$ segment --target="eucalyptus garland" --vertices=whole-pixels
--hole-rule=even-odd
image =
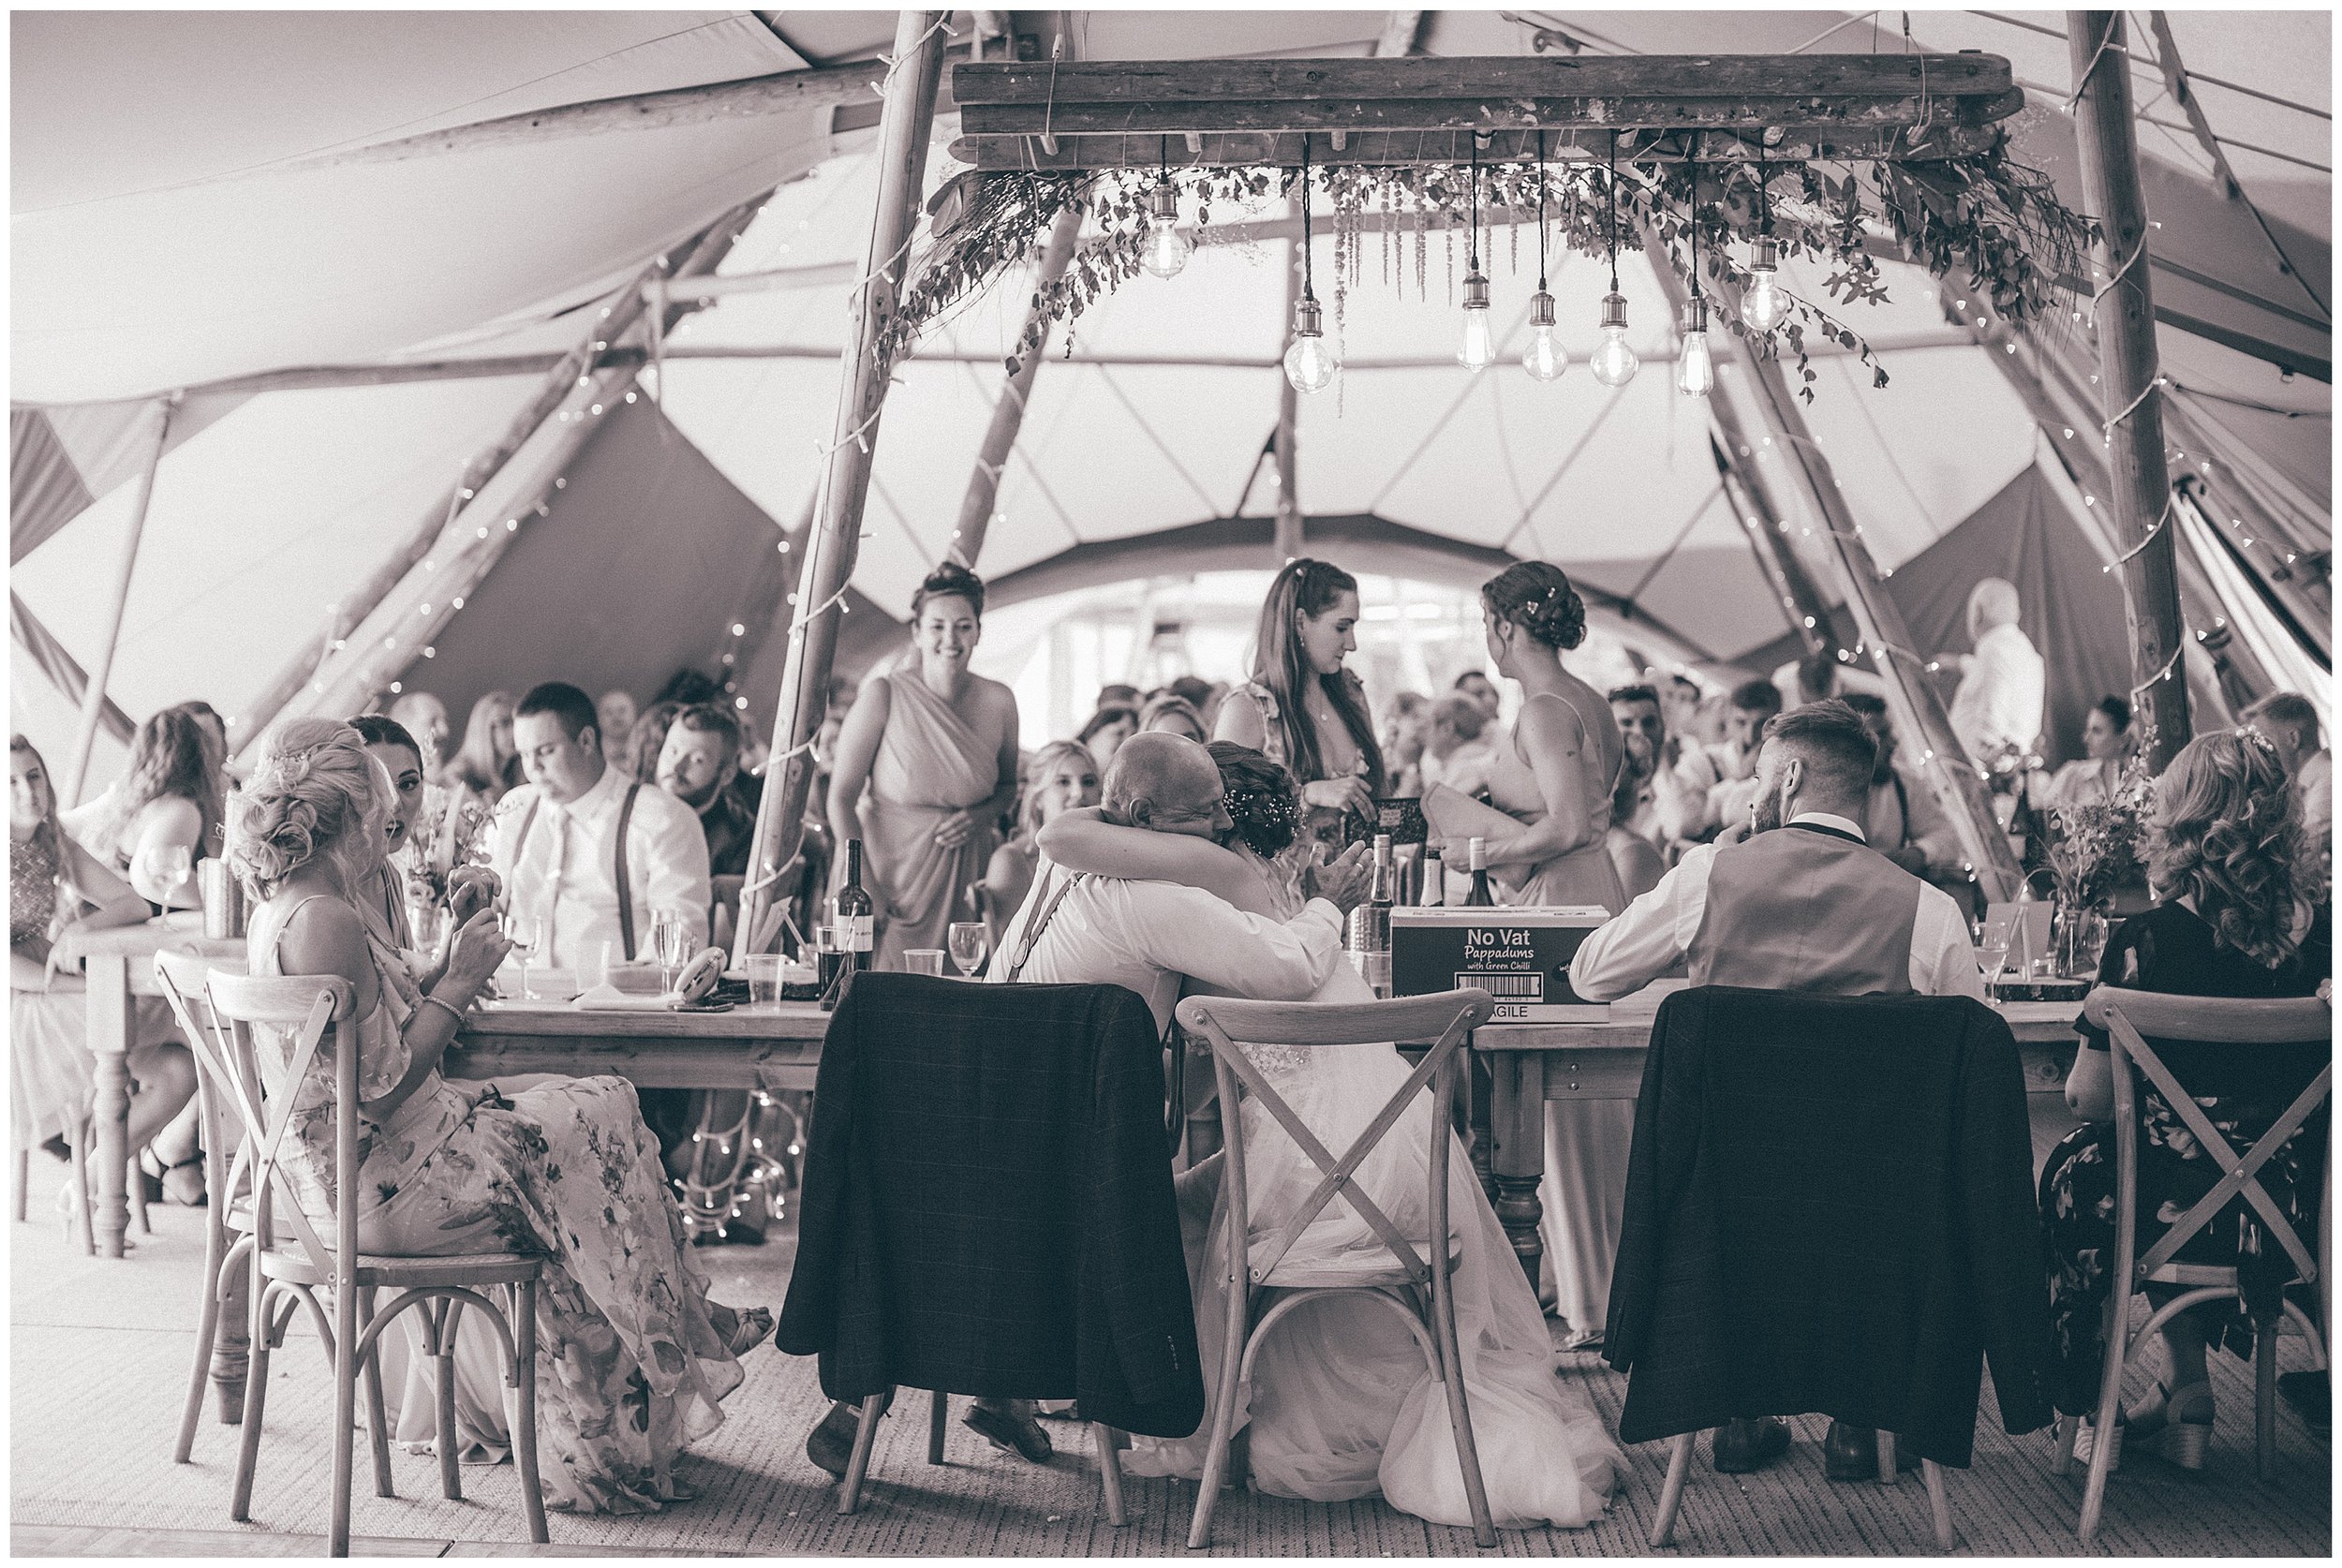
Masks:
[[[1618,166],[1618,230],[1624,249],[1647,233],[1662,244],[1678,276],[1690,277],[1684,256],[1695,222],[1703,274],[1714,284],[1746,285],[1750,276],[1733,255],[1769,227],[1783,254],[1823,265],[1822,300],[1785,290],[1794,315],[1772,333],[1752,333],[1731,311],[1716,318],[1763,355],[1793,358],[1807,402],[1815,395],[1807,343],[1812,331],[1860,358],[1882,387],[1888,378],[1864,338],[1831,309],[1885,301],[1889,293],[1876,254],[1882,229],[1901,256],[1943,280],[1964,271],[1967,291],[1990,299],[1998,316],[2021,325],[2049,318],[2066,306],[2097,233],[2096,225],[2061,203],[2046,175],[2011,159],[2005,132],[1982,152],[1949,158],[1875,160],[1858,168],[1793,161],[1654,160]],[[1139,272],[1150,189],[1166,177],[1178,186],[1196,246],[1247,243],[1244,223],[1280,214],[1298,175],[1282,168],[1187,168],[1081,171],[1001,171],[961,176],[971,188],[957,218],[915,259],[896,311],[882,326],[880,350],[888,364],[913,351],[920,331],[1032,262],[1056,219],[1070,203],[1085,212],[1087,231],[1062,278],[1032,294],[1033,318],[1006,368],[1041,348],[1049,325],[1070,322]],[[1312,182],[1334,214],[1337,331],[1351,291],[1363,282],[1359,245],[1368,215],[1382,231],[1384,286],[1406,288],[1408,228],[1413,229],[1415,289],[1426,293],[1425,242],[1432,226],[1452,231],[1469,220],[1471,170],[1463,165],[1333,165]],[[1550,248],[1605,256],[1610,197],[1599,164],[1483,164],[1478,204],[1489,226],[1534,224],[1542,190]]]

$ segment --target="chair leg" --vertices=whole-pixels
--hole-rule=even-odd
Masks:
[[[1437,1342],[1441,1354],[1447,1408],[1476,1545],[1483,1549],[1494,1548],[1497,1541],[1471,1419],[1453,1307],[1452,1292],[1444,1288],[1435,1294],[1433,1308]]]
[[[2103,1324],[2104,1362],[2099,1400],[2095,1416],[2093,1451],[2079,1520],[2078,1538],[2085,1546],[2092,1542],[2102,1513],[2106,1486],[2112,1466],[2120,1410],[2121,1384],[2128,1346],[2127,1320],[2128,1296],[2119,1280],[2112,1289]]]
[[[348,1557],[351,1515],[358,1369],[355,1354],[357,1301],[354,1288],[335,1291],[335,1339],[334,1355],[335,1380],[329,1557]]]
[[[29,1193],[29,1150],[20,1147],[16,1152],[15,1220],[19,1223],[27,1222]]]
[[[2258,1478],[2265,1483],[2273,1478],[2275,1469],[2278,1332],[2283,1323],[2282,1311],[2271,1314],[2256,1324],[2255,1370],[2256,1374],[2256,1459]]]
[[[1940,1550],[1949,1552],[1955,1548],[1956,1538],[1951,1520],[1942,1467],[1934,1461],[1923,1459],[1921,1466],[1923,1478],[1929,1499],[1936,1544]]]
[[[437,1435],[435,1444],[438,1458],[443,1496],[450,1500],[462,1500],[454,1400],[456,1371],[454,1352],[462,1302],[445,1299],[436,1304],[442,1309],[438,1331],[431,1346],[435,1354],[435,1390],[437,1405]]]
[[[1881,1484],[1891,1487],[1897,1485],[1898,1475],[1897,1443],[1894,1434],[1882,1427],[1875,1431],[1875,1443]]]
[[[2056,1418],[2053,1428],[2054,1457],[2053,1462],[2053,1473],[2063,1479],[2070,1476],[2074,1453],[2077,1443],[2080,1422],[2078,1417],[2060,1413]]]
[[[220,1303],[220,1278],[225,1263],[225,1227],[217,1208],[207,1210],[205,1253],[201,1275],[202,1294],[192,1369],[173,1456],[173,1463],[188,1464],[217,1336]]]
[[[536,1451],[536,1361],[537,1357],[536,1281],[521,1280],[512,1287],[516,1356],[507,1374],[517,1394],[513,1454],[522,1489],[525,1514],[531,1542],[543,1546],[549,1539]]]
[[[385,1499],[396,1496],[393,1485],[378,1338],[368,1348],[363,1368],[367,1418],[377,1495]],[[363,1324],[371,1326],[377,1309],[377,1293],[371,1286],[360,1292],[360,1315]]]
[[[855,1441],[852,1451],[847,1473],[840,1485],[837,1511],[840,1516],[852,1515],[858,1507],[862,1487],[867,1477],[878,1423],[883,1414],[886,1402],[885,1395],[874,1395],[865,1399],[861,1408]]]
[[[94,1220],[87,1161],[89,1135],[86,1130],[76,1130],[68,1135],[68,1150],[75,1216],[79,1219],[86,1256],[96,1256],[94,1234]]]
[[[1104,1512],[1109,1527],[1122,1529],[1127,1522],[1123,1490],[1123,1478],[1119,1464],[1118,1433],[1104,1424],[1091,1423],[1090,1430],[1099,1459]]]
[[[1219,1489],[1230,1468],[1236,1397],[1245,1339],[1249,1338],[1242,1321],[1232,1318],[1233,1331],[1223,1343],[1223,1351],[1213,1407],[1213,1419],[1196,1505],[1192,1520],[1187,1545],[1190,1550],[1203,1550],[1209,1545],[1211,1521]],[[1246,1290],[1244,1281],[1231,1281],[1231,1290]]]
[[[126,1185],[129,1199],[136,1211],[141,1234],[152,1235],[152,1231],[144,1191],[144,1174],[139,1154],[134,1153],[129,1157]]]
[[[226,1250],[219,1272],[217,1318],[211,1377],[214,1385],[216,1419],[220,1425],[236,1426],[242,1423],[246,1385],[249,1376],[251,1255],[254,1244],[249,1237],[241,1237]]]
[[[945,1444],[949,1408],[949,1397],[946,1392],[939,1390],[932,1393],[928,1442],[927,1463],[941,1467],[945,1461]]]
[[[1648,1545],[1655,1548],[1673,1545],[1674,1529],[1697,1435],[1696,1431],[1678,1435],[1672,1442],[1668,1471],[1664,1481],[1658,1508],[1648,1536]]]
[[[231,1495],[230,1521],[247,1522],[269,1383],[271,1353],[267,1282],[259,1276],[256,1250],[248,1262],[253,1276],[250,1283],[249,1363],[237,1469]]]

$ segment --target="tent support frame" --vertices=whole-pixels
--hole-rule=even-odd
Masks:
[[[140,479],[140,486],[117,568],[108,614],[96,662],[82,689],[73,748],[57,799],[74,806],[81,804],[95,739],[108,703],[107,688],[116,652],[128,596],[159,466],[168,442],[170,421],[178,400],[175,396],[156,400],[154,406],[156,428],[153,451]]]
[[[1048,348],[1051,321],[1038,303],[1062,281],[1077,244],[1085,214],[1080,206],[1069,204],[1058,216],[1043,251],[1034,288],[1034,303],[1029,307],[1020,344],[1030,343],[1030,348],[1021,348],[1016,370],[1007,377],[975,462],[948,556],[972,570],[984,546],[996,502],[1001,474],[1018,439],[1037,372]]]

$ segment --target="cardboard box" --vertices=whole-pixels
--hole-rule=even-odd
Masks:
[[[1569,966],[1587,935],[1611,917],[1600,907],[1502,907],[1494,908],[1397,908],[1391,912],[1392,995],[1422,995],[1470,987],[1487,989],[1497,1000],[1495,1023],[1603,1022],[1609,1017],[1608,1004],[1583,1000],[1569,987]]]

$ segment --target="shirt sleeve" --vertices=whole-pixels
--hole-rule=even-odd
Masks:
[[[1909,844],[1924,852],[1929,865],[1940,867],[1957,866],[1961,859],[1959,839],[1928,781],[1904,774],[1905,793],[1909,805],[1905,836]]]
[[[1711,845],[1695,848],[1656,886],[1587,938],[1571,964],[1570,988],[1590,1001],[1611,1001],[1633,993],[1680,968],[1698,929],[1717,847]]]
[[[1312,997],[1341,959],[1341,914],[1331,902],[1313,898],[1293,921],[1284,924],[1241,911],[1202,890],[1167,883],[1132,883],[1132,908],[1147,957],[1160,966],[1248,998],[1298,1001]]]
[[[645,911],[674,910],[683,915],[694,952],[708,940],[711,881],[705,839],[696,814],[657,788],[645,785],[630,825],[630,877],[641,889]]]
[[[1915,992],[1931,996],[1963,996],[1980,1002],[1988,1001],[1965,923],[1951,896],[1934,886],[1923,887],[1914,923],[1909,977]]]

